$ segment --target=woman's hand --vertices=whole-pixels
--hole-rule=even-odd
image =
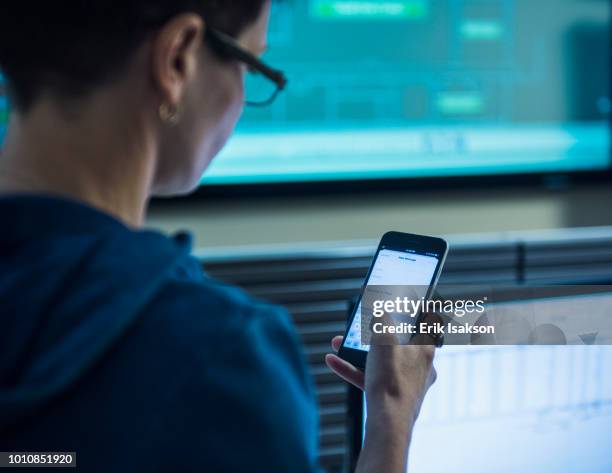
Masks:
[[[368,382],[368,391],[380,392],[380,390],[397,393],[399,385],[407,385],[411,395],[406,396],[413,405],[411,406],[416,416],[420,410],[421,403],[426,393],[437,378],[437,374],[433,364],[435,349],[431,344],[421,340],[418,345],[391,347],[376,347],[374,354],[377,367],[370,370]],[[362,390],[366,390],[366,377],[365,373],[346,361],[340,358],[334,353],[326,354],[325,360],[328,367],[341,378]],[[331,342],[333,351],[338,352],[344,336],[335,336]]]
[[[372,402],[377,403],[377,398],[394,399],[398,404],[402,404],[407,412],[412,412],[415,419],[418,414],[423,399],[430,386],[434,383],[437,376],[433,363],[435,353],[434,340],[428,335],[424,334],[415,336],[409,345],[398,345],[397,338],[386,336],[382,338],[377,336],[379,344],[372,345],[368,357],[368,362],[365,373],[348,362],[340,358],[336,354],[340,348],[343,337],[338,335],[332,339],[331,345],[334,352],[326,355],[325,360],[328,367],[340,377],[358,388],[366,391]],[[424,322],[432,324],[441,320],[437,314],[426,314],[423,318]]]
[[[436,376],[433,364],[435,348],[431,345],[372,345],[368,357],[365,379],[365,388],[367,399],[367,415],[364,444],[355,473],[399,473],[406,472],[408,455],[414,424],[418,416],[424,397]]]
[[[391,337],[377,337],[376,343],[371,344],[365,373],[339,357],[334,353],[328,354],[325,358],[327,366],[343,379],[366,392],[368,409],[365,440],[356,471],[358,473],[377,473],[383,471],[387,473],[405,472],[409,447],[414,423],[419,413],[424,397],[436,378],[436,372],[433,366],[435,352],[434,341],[430,336],[419,335],[413,338],[410,345],[398,345],[398,340]],[[335,336],[331,343],[335,353],[339,350],[343,337]],[[423,320],[431,324],[438,320],[438,316],[427,315]]]
[[[343,338],[342,336],[337,336],[332,339],[331,344],[332,348],[335,353],[326,355],[325,360],[328,367],[341,378],[362,390],[365,390],[365,373],[346,361],[338,357],[336,354],[340,348]]]

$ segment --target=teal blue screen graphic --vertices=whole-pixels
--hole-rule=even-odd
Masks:
[[[275,3],[269,37],[269,51],[263,59],[287,73],[289,85],[270,108],[245,110],[237,132],[203,177],[204,185],[433,177],[602,170],[609,166],[609,31],[610,4],[604,0],[304,0]]]
[[[290,85],[269,108],[246,108],[236,133],[202,178],[203,185],[221,185],[381,179],[562,172],[604,170],[610,166],[608,121],[611,105],[609,87],[610,42],[609,38],[610,2],[603,0],[297,0],[273,2],[268,51],[263,60],[287,74]],[[5,136],[9,113],[0,75],[0,140]]]
[[[5,89],[5,82],[2,74],[0,72],[0,143],[3,143],[5,135],[7,130],[9,114],[8,100],[7,99]]]

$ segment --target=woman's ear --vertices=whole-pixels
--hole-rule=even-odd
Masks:
[[[171,108],[178,109],[187,87],[189,80],[195,75],[198,62],[198,53],[203,45],[204,23],[202,18],[195,14],[182,14],[173,18],[163,26],[154,39],[152,47],[152,74],[153,82],[159,92],[161,105]]]

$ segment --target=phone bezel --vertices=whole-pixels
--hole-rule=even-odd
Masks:
[[[353,306],[338,354],[338,356],[358,368],[364,370],[365,368],[368,352],[361,350],[350,348],[344,346],[349,330],[352,324],[368,281],[379,254],[382,249],[387,249],[403,251],[412,250],[424,253],[436,253],[440,255],[433,277],[427,292],[426,298],[429,298],[435,289],[448,252],[448,243],[443,239],[436,237],[420,235],[392,231],[383,235],[367,273],[357,301]]]

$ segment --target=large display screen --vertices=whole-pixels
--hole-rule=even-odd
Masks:
[[[610,98],[610,2],[603,0],[304,0],[274,2],[268,50],[263,60],[286,73],[290,85],[268,108],[246,108],[236,134],[201,179],[208,186],[332,181],[555,173],[607,170],[610,166],[610,137],[608,121],[612,105]],[[0,75],[0,142],[7,129],[8,105],[3,95]],[[246,82],[247,92],[264,87],[261,77]]]
[[[9,111],[8,102],[5,89],[5,83],[3,75],[0,72],[0,151],[1,149],[1,145],[4,141],[4,139],[7,129],[9,115]]]
[[[605,170],[609,165],[609,137],[608,118],[611,107],[609,88],[609,34],[610,2],[603,0],[310,0],[274,3],[267,63],[286,72],[290,85],[269,108],[247,108],[234,138],[203,177],[203,184],[229,184],[437,177]]]
[[[436,356],[436,366],[439,376],[424,401],[413,435],[409,465],[411,473],[456,471],[514,473],[575,472],[606,473],[612,471],[610,447],[612,440],[612,379],[605,375],[612,367],[612,346],[455,346],[442,348]]]

